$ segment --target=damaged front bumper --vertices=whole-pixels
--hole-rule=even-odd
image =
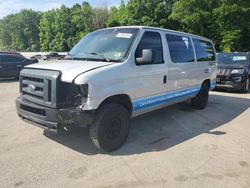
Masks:
[[[76,108],[64,108],[60,109],[54,108],[50,108],[35,104],[23,99],[21,98],[23,97],[18,97],[16,100],[16,107],[18,115],[25,121],[26,121],[47,130],[53,132],[57,133],[60,128],[62,127],[75,126],[86,127],[93,123],[95,115],[95,111],[93,110],[87,111],[83,111]]]

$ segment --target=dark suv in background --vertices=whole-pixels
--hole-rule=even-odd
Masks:
[[[20,72],[24,66],[39,62],[36,60],[30,60],[21,55],[21,54],[13,52],[0,52],[0,78],[6,78],[13,77],[18,78],[20,73]]]
[[[48,54],[44,55],[43,60],[48,60],[55,59],[58,60],[56,59],[61,59],[65,57],[65,55],[60,55],[59,53],[55,52],[51,52]]]
[[[250,72],[250,53],[238,52],[234,52],[236,53],[222,53],[218,54],[218,70],[216,84],[216,88],[226,89],[237,90],[243,93],[247,93],[249,88]]]

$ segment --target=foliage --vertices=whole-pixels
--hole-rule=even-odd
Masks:
[[[217,51],[250,51],[250,1],[244,0],[128,0],[127,4],[122,0],[119,7],[114,6],[109,8],[93,8],[87,1],[81,4],[76,4],[70,8],[64,6],[41,13],[30,10],[23,10],[16,14],[9,15],[0,20],[0,50],[31,51],[68,51],[85,35],[94,30],[106,27],[112,27],[126,25],[143,25],[173,29],[197,34],[212,39],[215,43]]]
[[[180,0],[174,4],[173,10],[171,15],[169,18],[173,20],[178,21],[181,26],[180,30],[193,33],[210,38],[215,42],[216,49],[220,51],[250,51],[250,39],[249,35],[250,31],[250,19],[249,21],[250,13],[250,5],[249,1],[243,0]]]
[[[24,51],[35,51],[40,50],[39,36],[38,34],[39,32],[38,27],[41,14],[41,13],[30,10],[23,10],[19,13],[14,15],[9,15],[0,21],[0,48],[13,50]]]

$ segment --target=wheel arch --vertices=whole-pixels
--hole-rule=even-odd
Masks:
[[[210,79],[207,79],[203,81],[202,85],[205,84],[207,85],[210,90],[212,87],[212,83]]]
[[[98,107],[98,109],[104,105],[110,103],[115,103],[120,104],[126,108],[129,112],[130,116],[132,114],[133,108],[132,102],[130,97],[126,94],[115,94],[117,95],[113,95],[109,97],[108,97],[102,101]]]

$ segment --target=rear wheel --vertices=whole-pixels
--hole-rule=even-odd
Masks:
[[[250,78],[247,78],[244,83],[242,89],[240,91],[243,93],[247,93],[249,89],[249,85],[250,83],[249,82]]]
[[[126,140],[129,132],[129,122],[130,116],[128,110],[120,104],[111,103],[106,105],[105,105],[98,110],[96,118],[94,123],[90,126],[89,131],[90,129],[90,136],[91,140],[96,147],[101,150],[106,152],[110,152],[115,150],[122,146]]]
[[[195,98],[191,99],[191,102],[192,108],[196,109],[201,110],[205,108],[207,104],[209,96],[209,89],[208,85],[209,84],[203,83],[199,92],[196,96]]]

